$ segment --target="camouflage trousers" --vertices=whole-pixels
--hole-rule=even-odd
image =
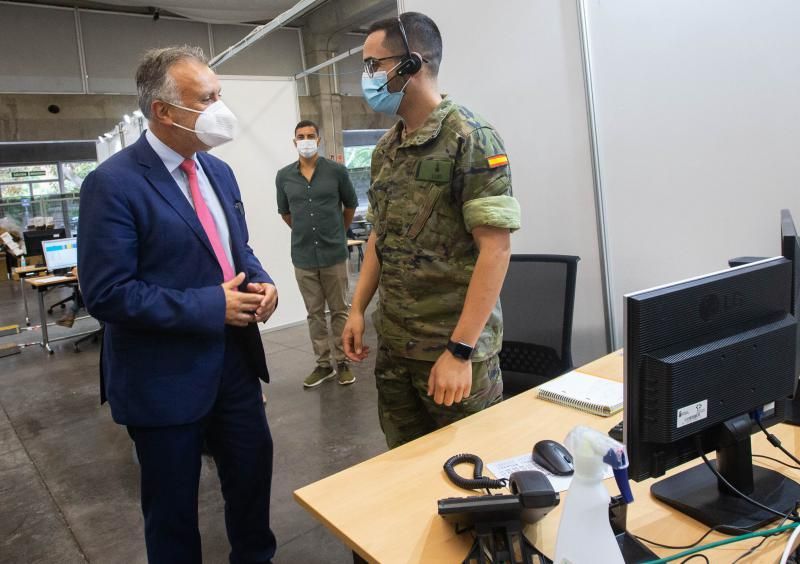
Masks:
[[[411,441],[437,429],[482,410],[502,400],[502,381],[498,357],[494,356],[484,361],[472,363],[473,375],[471,392],[468,398],[451,406],[438,405],[427,394],[428,379],[434,362],[404,358],[392,353],[387,347],[379,345],[375,370],[380,424],[390,449]]]

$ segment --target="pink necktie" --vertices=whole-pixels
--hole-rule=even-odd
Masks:
[[[180,168],[187,176],[191,195],[198,218],[210,242],[222,271],[224,281],[229,281],[235,277],[233,269],[226,255],[217,229],[212,216],[202,195],[200,192],[195,163],[193,160],[187,159],[180,164]]]

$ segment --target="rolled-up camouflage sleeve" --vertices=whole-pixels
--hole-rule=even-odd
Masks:
[[[467,231],[472,232],[474,227],[483,225],[507,229],[514,231],[520,228],[521,212],[519,204],[512,194],[511,173],[503,143],[498,134],[490,127],[481,127],[472,132],[464,141],[454,176],[454,184],[462,193],[462,211]]]

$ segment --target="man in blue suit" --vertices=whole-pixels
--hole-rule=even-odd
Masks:
[[[203,151],[233,138],[237,121],[220,99],[220,85],[199,48],[175,47],[146,52],[136,76],[140,108],[149,121],[149,129],[135,144],[112,156],[87,177],[82,187],[79,235],[79,266],[83,296],[90,314],[106,324],[101,359],[101,391],[108,399],[114,421],[126,426],[135,444],[141,468],[141,497],[148,559],[152,563],[194,563],[202,560],[198,520],[198,492],[202,446],[206,441],[215,459],[225,503],[225,522],[231,547],[230,562],[270,562],[277,543],[268,523],[273,450],[258,379],[269,380],[257,323],[267,320],[277,306],[277,290],[248,245],[248,234],[239,189],[230,166]]]

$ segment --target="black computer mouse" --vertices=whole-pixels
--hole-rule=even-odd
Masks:
[[[532,454],[532,458],[535,463],[553,474],[560,476],[572,475],[574,471],[573,460],[572,456],[566,448],[556,441],[550,440],[543,440],[535,443]]]

